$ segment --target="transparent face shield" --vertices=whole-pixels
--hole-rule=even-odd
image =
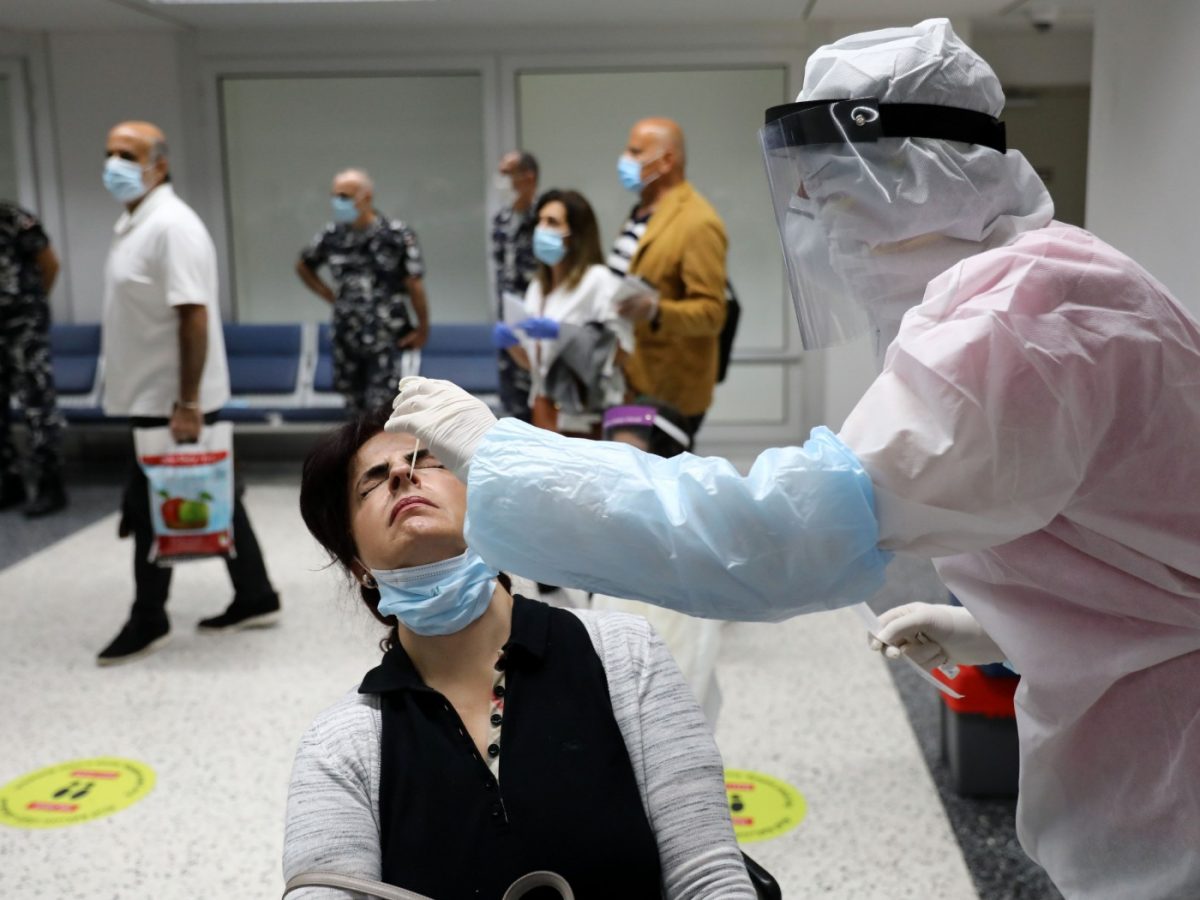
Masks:
[[[863,334],[869,326],[867,307],[904,279],[904,249],[922,236],[912,231],[911,203],[921,201],[909,175],[910,136],[979,143],[1005,153],[1004,125],[990,115],[963,109],[915,104],[880,104],[874,98],[793,103],[769,109],[759,135],[790,288],[804,349],[819,349],[843,343]]]

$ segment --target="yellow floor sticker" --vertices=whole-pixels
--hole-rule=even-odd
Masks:
[[[761,773],[742,770],[725,770],[726,791],[736,838],[741,844],[775,838],[798,826],[806,815],[806,803],[799,791],[789,784]]]
[[[27,829],[57,828],[101,818],[124,809],[141,799],[153,788],[155,781],[154,771],[142,763],[125,759],[106,757],[65,762],[21,776],[0,788],[0,824]]]

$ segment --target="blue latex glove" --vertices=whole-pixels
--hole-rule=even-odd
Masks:
[[[517,324],[516,328],[523,330],[529,337],[537,339],[556,339],[560,332],[560,323],[556,320],[546,317],[530,317]]]
[[[505,349],[519,344],[519,339],[512,328],[504,322],[496,322],[493,327],[492,334],[492,342],[494,347],[498,349]]]

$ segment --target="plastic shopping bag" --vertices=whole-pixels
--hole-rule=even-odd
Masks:
[[[232,520],[234,497],[232,458],[232,425],[226,421],[204,426],[197,443],[175,444],[167,427],[135,428],[134,439],[137,458],[149,484],[150,513],[155,534],[149,560],[163,566],[192,559],[232,556]]]

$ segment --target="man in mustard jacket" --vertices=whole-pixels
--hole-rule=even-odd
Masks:
[[[686,418],[690,437],[694,436],[711,404],[718,371],[718,337],[725,320],[727,238],[723,222],[708,201],[685,179],[686,153],[683,133],[678,124],[668,119],[648,118],[634,124],[625,150],[618,163],[618,174],[625,189],[638,192],[640,197],[615,244],[607,263],[617,273],[641,276],[657,293],[625,299],[618,308],[621,315],[635,322],[636,349],[624,366],[631,391],[648,395],[679,410]]]

